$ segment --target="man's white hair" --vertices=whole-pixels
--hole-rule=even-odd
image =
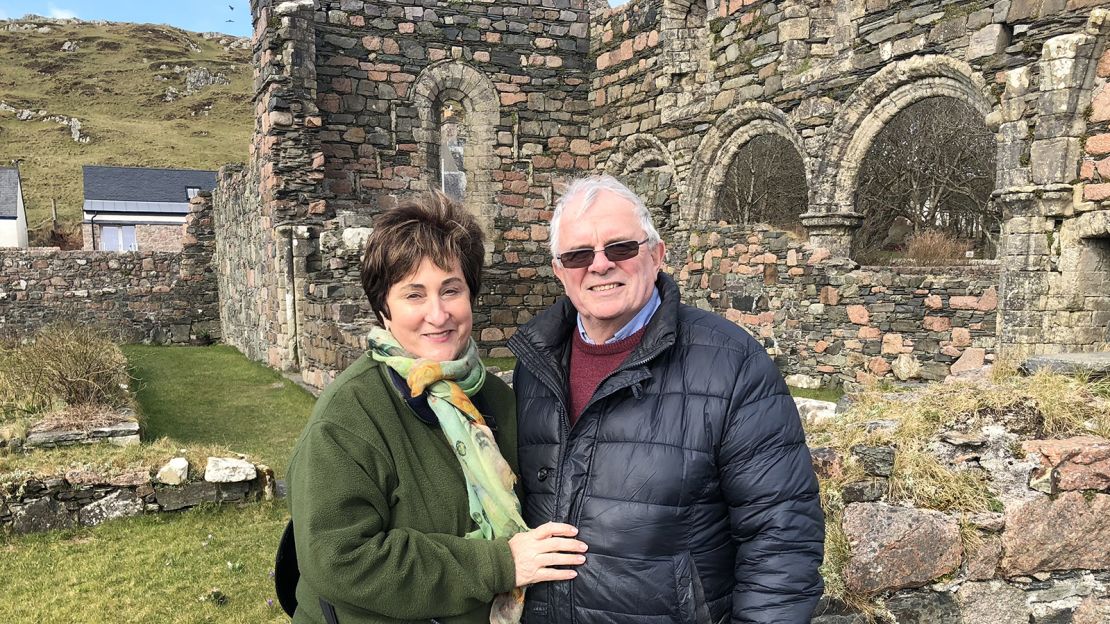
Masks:
[[[580,217],[590,210],[601,192],[606,191],[613,193],[632,204],[636,215],[645,234],[648,246],[660,243],[661,239],[651,219],[649,211],[638,195],[614,177],[607,175],[595,175],[571,180],[566,191],[557,202],[551,221],[549,237],[550,249],[553,256],[559,255],[559,232],[561,221],[568,205],[577,200],[582,200],[574,211],[573,217]]]

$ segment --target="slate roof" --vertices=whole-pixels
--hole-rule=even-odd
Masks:
[[[13,219],[17,218],[18,203],[20,195],[19,173],[17,168],[0,167],[0,218],[9,219]]]
[[[86,165],[83,169],[84,187],[84,211],[89,212],[122,212],[184,214],[189,213],[187,187],[197,187],[204,191],[212,191],[216,182],[216,172],[199,170],[142,168]]]

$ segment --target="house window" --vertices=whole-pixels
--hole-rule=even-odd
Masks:
[[[187,187],[187,198],[190,199],[194,198],[200,191],[200,187]]]
[[[138,249],[135,233],[135,226],[131,225],[126,225],[112,226],[106,225],[101,227],[100,250],[122,252],[137,251]]]

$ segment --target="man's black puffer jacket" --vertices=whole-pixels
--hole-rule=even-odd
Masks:
[[[526,521],[532,528],[550,520],[574,524],[590,550],[576,580],[538,585],[528,589],[524,622],[528,624],[627,624],[808,623],[823,587],[817,570],[822,558],[824,530],[817,485],[797,411],[782,378],[763,348],[743,330],[716,315],[681,304],[675,281],[662,273],[657,282],[663,302],[649,323],[639,346],[617,370],[600,384],[572,431],[568,426],[567,374],[568,346],[577,313],[565,298],[520,329],[508,343],[519,359],[513,381],[518,400],[519,454]]]

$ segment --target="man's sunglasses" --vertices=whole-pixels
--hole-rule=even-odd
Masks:
[[[580,249],[568,251],[557,255],[557,257],[563,267],[570,269],[586,268],[592,264],[597,251],[602,251],[608,260],[615,262],[631,259],[638,255],[640,246],[646,244],[649,239],[637,242],[632,240],[610,243],[601,250],[589,249]]]

